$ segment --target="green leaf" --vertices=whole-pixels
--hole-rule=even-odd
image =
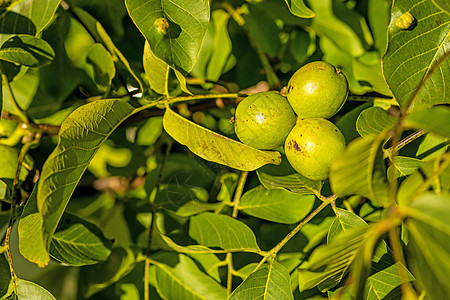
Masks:
[[[72,194],[83,173],[99,148],[120,123],[133,113],[133,107],[125,101],[108,99],[96,101],[83,106],[74,111],[64,122],[61,126],[58,144],[44,164],[38,185],[37,204],[44,221],[44,238],[48,246],[59,221]]]
[[[83,288],[82,293],[87,298],[118,281],[132,271],[136,265],[136,257],[134,252],[128,248],[117,247],[112,249],[112,251],[108,261],[91,266],[88,266],[81,268],[81,272],[79,276],[81,285]]]
[[[123,0],[96,1],[89,0],[72,0],[71,2],[73,6],[79,7],[84,9],[90,13],[95,15],[103,26],[105,26],[108,31],[113,33],[116,36],[122,36],[124,33],[123,23],[123,19],[127,14],[124,2]]]
[[[415,200],[407,207],[402,208],[407,217],[406,223],[410,238],[407,249],[411,258],[411,265],[413,273],[422,283],[430,299],[443,299],[450,294],[450,287],[448,284],[448,275],[450,271],[450,226],[448,221],[448,217],[450,213],[450,200],[449,196],[442,196],[435,194],[429,193],[423,195]]]
[[[390,180],[394,180],[393,179],[406,176],[413,173],[415,171],[424,163],[420,160],[415,158],[399,156],[395,156],[391,166],[389,167],[387,172],[389,181]]]
[[[304,195],[315,194],[320,194],[322,186],[322,181],[314,181],[307,178],[298,173],[286,175],[279,176],[271,174],[265,170],[258,170],[257,173],[259,179],[263,186],[269,189],[281,189],[289,191],[295,193]]]
[[[20,300],[29,300],[33,299],[48,300],[56,300],[54,296],[52,294],[42,287],[32,282],[21,279],[17,279],[16,283],[17,293],[17,299]]]
[[[21,34],[36,35],[36,28],[32,21],[27,17],[23,15],[7,10],[0,9],[0,44],[2,44],[8,39],[12,36],[17,34]]]
[[[435,5],[441,9],[445,11],[449,14],[450,14],[450,2],[447,0],[432,0]]]
[[[9,265],[5,255],[4,254],[0,254],[0,279],[1,277],[0,284],[0,299],[3,299],[10,295],[12,291],[10,288],[11,278],[11,273]]]
[[[366,139],[360,138],[353,141],[348,145],[344,154],[337,158],[332,164],[329,178],[332,189],[334,193],[341,197],[355,194],[363,196],[380,205],[386,204],[388,191],[385,167],[380,148],[383,138],[374,136]]]
[[[355,31],[356,28],[348,25],[346,18],[351,18],[359,22],[364,22],[364,19],[360,16],[352,16],[355,12],[345,8],[345,18],[341,16],[341,19],[336,13],[336,8],[340,3],[330,0],[309,0],[312,9],[316,15],[312,20],[311,27],[316,31],[319,36],[325,36],[335,43],[340,50],[349,54],[353,57],[360,57],[365,51],[362,42]]]
[[[42,39],[27,35],[15,35],[4,42],[0,49],[0,59],[17,64],[32,67],[38,67],[50,63],[53,58],[54,58],[55,54],[51,46],[47,42]]]
[[[450,45],[449,33],[450,29],[450,15],[436,7],[431,0],[420,1],[411,0],[395,1],[392,8],[388,34],[388,48],[383,59],[383,69],[386,80],[403,111],[417,88],[421,85],[420,91],[412,101],[411,110],[417,107],[428,107],[435,104],[444,103],[449,103],[450,86],[446,84],[450,79],[450,60],[447,59],[438,66],[436,65],[446,52]],[[399,28],[396,23],[405,13],[409,13],[414,19],[410,26],[406,29]],[[430,73],[433,67],[437,67],[434,72]]]
[[[377,135],[384,131],[390,130],[397,122],[397,118],[391,116],[384,110],[378,107],[373,107],[363,110],[357,119],[356,126],[357,130],[362,137],[367,137]]]
[[[182,145],[186,145],[193,153],[207,160],[219,163],[239,170],[248,171],[254,170],[266,164],[279,164],[281,161],[279,153],[274,151],[263,151],[252,148],[246,145],[216,133],[200,126],[184,118],[177,114],[169,108],[167,108],[164,117],[163,122],[164,128],[169,135]]]
[[[99,262],[107,260],[111,252],[112,242],[105,238],[103,234],[97,226],[73,215],[66,213],[62,218],[53,236],[50,246],[50,252],[51,256],[59,261],[72,266],[78,266],[95,264]]]
[[[36,185],[26,203],[20,219],[18,227],[19,245],[19,252],[28,260],[36,264],[41,268],[46,266],[50,260],[50,257],[47,251],[47,246],[43,237],[42,229],[43,223],[42,215],[39,213],[37,205],[37,189]]]
[[[101,43],[97,43],[89,47],[87,54],[86,60],[86,64],[85,68],[88,75],[97,85],[99,89],[103,93],[108,93],[111,83],[116,73],[114,62],[109,52],[105,48]]]
[[[168,71],[169,67],[167,63],[155,56],[150,48],[150,44],[146,41],[144,46],[143,63],[144,68],[146,77],[149,82],[151,89],[157,93],[162,95],[165,94],[166,79],[166,75]]]
[[[12,7],[12,11],[27,17],[32,21],[35,26],[35,35],[37,36],[51,22],[61,1],[62,0],[22,0]]]
[[[360,136],[356,129],[356,121],[362,111],[372,106],[373,104],[371,100],[365,103],[360,105],[348,112],[341,118],[335,124],[345,137],[347,144],[353,140]]]
[[[367,226],[366,222],[361,218],[357,215],[349,211],[340,208],[336,208],[336,217],[331,225],[329,229],[327,240],[329,243],[343,233],[349,231],[354,228],[361,226]]]
[[[0,144],[0,178],[6,180],[10,181],[11,183],[15,176],[17,167],[18,167],[18,163],[19,149],[12,147],[6,145]],[[27,169],[22,165],[19,175],[19,180],[24,181],[28,173]],[[24,161],[26,164],[33,165],[33,161],[30,155],[26,155]]]
[[[159,1],[143,0],[126,0],[125,2],[130,16],[150,45],[154,54],[172,67],[185,74],[192,70],[201,47],[202,41],[208,27],[210,10],[209,1],[205,0],[163,0]]]
[[[239,205],[239,209],[252,216],[277,223],[290,224],[296,223],[303,219],[311,210],[315,201],[315,195],[301,195],[282,190],[268,190],[258,187],[247,192],[243,195]]]
[[[241,284],[234,290],[229,299],[234,300],[261,299],[294,300],[294,299],[291,289],[289,272],[285,267],[276,261],[272,261],[261,266],[258,270],[254,272]]]
[[[423,110],[418,110],[409,115],[405,119],[405,126],[423,130],[437,134],[450,139],[450,129],[448,125],[448,121],[450,118],[450,108],[442,106],[437,106],[429,109]]]
[[[286,3],[291,13],[299,17],[304,18],[311,18],[316,17],[314,13],[311,9],[306,6],[303,0],[285,0]]]
[[[259,247],[256,241],[255,235],[249,227],[243,223],[229,216],[206,212],[195,216],[190,219],[189,235],[200,244],[209,247],[219,247],[225,250],[239,249],[243,251],[259,251]]]
[[[299,270],[299,285],[300,291],[312,288],[320,284],[322,292],[337,285],[348,271],[355,257],[357,252],[362,245],[369,227],[365,226],[363,227],[358,227],[341,235],[337,238],[333,240],[328,244],[319,246],[312,254],[309,258],[306,264],[301,266]]]
[[[220,282],[219,265],[221,264],[221,260],[218,258],[216,254],[210,253],[187,253],[188,256],[194,259],[202,266],[206,273],[218,282]]]
[[[156,259],[156,288],[160,296],[164,299],[212,299],[222,300],[226,298],[226,291],[218,282],[201,272],[193,260],[187,256],[182,254],[164,253],[154,258]]]

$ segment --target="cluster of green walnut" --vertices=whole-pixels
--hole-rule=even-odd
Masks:
[[[331,164],[345,149],[345,138],[336,126],[328,120],[340,110],[348,96],[348,83],[344,74],[329,63],[320,61],[307,64],[295,72],[288,82],[286,97],[274,91],[264,92],[253,94],[245,98],[238,104],[235,115],[235,131],[237,136],[243,143],[255,148],[265,150],[272,150],[284,145],[286,157],[293,168],[305,177],[314,180],[325,180],[328,176]]]

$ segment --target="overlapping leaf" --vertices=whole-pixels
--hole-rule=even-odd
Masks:
[[[50,254],[59,261],[72,266],[91,265],[106,260],[110,254],[111,250],[111,241],[107,240],[98,227],[93,224],[79,218],[73,215],[65,213],[57,229],[52,238],[50,246]]]
[[[284,189],[290,191],[294,193],[307,195],[310,194],[319,194],[322,187],[322,181],[314,181],[307,178],[298,173],[286,175],[277,176],[261,170],[258,170],[257,174],[261,183],[268,189]]]
[[[38,184],[37,204],[44,221],[43,227],[44,239],[48,246],[52,236],[68,202],[77,184],[92,158],[102,144],[117,126],[133,112],[133,107],[126,102],[119,100],[100,100],[81,107],[73,112],[63,123],[60,130],[58,144],[45,163]]]
[[[302,0],[285,0],[286,3],[290,11],[295,15],[299,17],[306,18],[313,18],[315,15],[313,11],[305,5],[304,1]]]
[[[294,300],[294,299],[291,289],[289,272],[285,267],[276,261],[271,262],[263,265],[256,271],[248,276],[246,280],[234,290],[229,299],[234,300],[261,299]]]
[[[200,270],[192,259],[185,255],[181,254],[173,254],[165,253],[155,258],[156,262],[156,287],[160,295],[165,299],[184,299],[188,300],[201,299],[221,300],[226,298],[226,291],[219,283],[202,272]]]
[[[179,143],[187,146],[195,154],[207,160],[219,163],[239,170],[248,171],[254,170],[266,164],[279,164],[281,161],[280,153],[273,151],[261,151],[216,133],[200,126],[184,118],[177,114],[169,108],[167,108],[164,117],[163,122],[164,128],[168,134],[172,136]]]
[[[51,21],[61,1],[62,0],[24,0],[19,2],[13,6],[12,11],[22,15],[30,19],[33,23],[35,27],[36,35],[38,35]]]
[[[152,51],[148,42],[146,41],[144,46],[143,63],[145,74],[152,90],[161,95],[165,93],[166,75],[168,71],[169,67],[167,63],[155,56]]]
[[[450,126],[448,126],[448,122],[450,119],[450,108],[437,106],[426,110],[418,110],[409,115],[405,119],[405,125],[413,128],[420,129],[440,135],[446,138],[450,138]]]
[[[384,110],[378,107],[371,107],[361,112],[357,120],[356,125],[357,130],[362,137],[366,137],[370,136],[377,135],[382,132],[391,129],[396,123],[398,119],[391,116]]]
[[[383,137],[377,136],[364,139],[360,138],[355,140],[348,145],[345,152],[332,163],[330,174],[330,181],[332,189],[338,196],[346,196],[354,194],[360,195],[366,197],[371,200],[380,205],[385,204],[387,200],[387,181],[385,168],[380,149]]]
[[[0,59],[16,64],[32,67],[38,67],[50,63],[56,54],[48,43],[42,39],[27,35],[17,35],[11,37],[3,43],[0,49]]]
[[[413,100],[411,108],[420,107],[427,107],[440,103],[449,103],[450,85],[446,84],[450,81],[450,60],[440,61],[450,46],[449,34],[450,30],[450,15],[436,7],[431,0],[420,1],[414,0],[396,0],[391,11],[391,20],[388,33],[388,48],[384,56],[383,63],[384,75],[394,95],[403,110],[416,90],[421,84],[420,91]],[[414,19],[408,28],[399,28],[395,22],[408,12]]]
[[[275,222],[287,224],[292,224],[300,221],[309,213],[313,206],[315,199],[315,195],[301,195],[278,189],[268,190],[257,187],[247,192],[243,195],[238,208],[242,210],[246,213],[255,217]]]
[[[126,0],[125,2],[130,16],[136,25],[149,43],[154,54],[172,67],[183,73],[191,71],[196,61],[209,21],[210,9],[208,0],[163,0],[159,1],[145,0]]]
[[[239,249],[246,251],[259,251],[259,247],[256,241],[255,235],[249,227],[240,221],[226,215],[215,214],[206,212],[195,216],[190,219],[189,235],[200,244],[209,247],[219,247],[226,250]]]

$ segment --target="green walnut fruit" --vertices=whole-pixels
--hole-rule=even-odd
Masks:
[[[335,115],[343,105],[347,98],[348,92],[348,83],[344,74],[329,63],[321,61],[317,61],[308,64],[296,71],[291,78],[287,86],[287,98],[293,109],[300,118],[329,118]]]
[[[345,138],[336,126],[329,121],[321,118],[310,118],[308,119],[300,119],[287,137],[285,144],[285,154],[292,167],[298,172],[307,178],[314,180],[325,180],[328,176],[331,164],[335,158],[339,156],[345,149]]]
[[[275,92],[261,92],[247,97],[240,102],[236,109],[234,126],[237,137],[245,144],[258,149],[274,149],[282,145],[285,141],[286,137],[294,126],[296,121],[296,117],[294,112],[285,97]]]

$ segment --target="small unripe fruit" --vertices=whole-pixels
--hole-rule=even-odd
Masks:
[[[296,117],[286,98],[275,92],[263,92],[251,95],[242,100],[237,107],[235,115],[235,131],[238,138],[245,144],[258,149],[274,149],[282,145],[290,131],[295,126]]]
[[[299,120],[288,136],[285,143],[285,150],[286,156],[292,167],[298,172],[307,178],[314,180],[325,180],[328,176],[331,164],[335,158],[339,156],[345,149],[345,138],[336,126],[329,121],[321,118],[311,118],[309,119],[303,119]]]
[[[321,61],[317,61],[308,64],[296,71],[291,78],[287,86],[287,98],[295,113],[301,118],[329,118],[333,116],[340,110],[347,98],[348,92],[348,83],[344,74],[329,63]]]

